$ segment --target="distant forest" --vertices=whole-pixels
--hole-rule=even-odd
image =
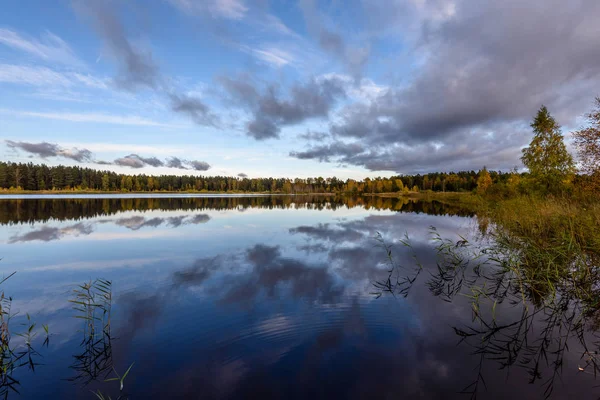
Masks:
[[[165,175],[153,176],[143,174],[129,175],[72,166],[50,166],[21,163],[0,162],[0,188],[9,191],[32,191],[55,190],[90,191],[146,192],[155,191],[212,192],[242,192],[301,193],[336,193],[340,192],[361,193],[375,193],[404,192],[425,190],[440,191],[474,191],[477,187],[477,182],[480,172],[468,171],[394,176],[389,178],[376,178],[359,181],[351,179],[344,180],[318,177],[302,179],[270,178],[245,178],[222,176]],[[491,177],[494,183],[506,183],[516,174],[493,171],[486,171]]]

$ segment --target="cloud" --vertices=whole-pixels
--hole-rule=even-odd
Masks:
[[[355,242],[364,238],[364,234],[353,228],[340,224],[336,226],[326,223],[324,224],[320,224],[313,226],[300,226],[289,230],[289,234],[304,234],[314,239],[325,240],[335,243],[348,242]]]
[[[176,157],[172,157],[167,160],[166,165],[167,167],[172,168],[183,169],[187,169],[191,168],[198,171],[206,171],[212,167],[209,164],[203,161],[193,160],[192,161],[186,160]]]
[[[595,39],[600,33],[596,20],[600,14],[600,4],[592,0],[572,2],[563,8],[558,0],[528,2],[525,7],[517,0],[499,2],[457,1],[437,0],[404,4],[399,8],[387,2],[366,10],[370,18],[384,30],[393,26],[396,31],[404,29],[406,44],[414,66],[409,78],[354,103],[345,105],[331,122],[330,133],[334,139],[332,143],[292,152],[292,156],[362,166],[370,170],[389,170],[401,173],[428,172],[438,169],[477,169],[485,165],[508,169],[519,163],[520,147],[527,144],[531,136],[528,123],[541,104],[546,104],[562,124],[573,124],[595,94],[589,91],[591,87],[600,87],[600,52]],[[354,155],[348,152],[348,143],[359,143],[367,151]],[[418,26],[400,24],[413,16]],[[329,38],[329,45],[335,47],[335,38]]]
[[[69,149],[63,148],[56,144],[52,144],[47,142],[35,143],[24,142],[20,141],[18,142],[10,140],[6,140],[5,142],[9,148],[17,149],[42,157],[40,158],[61,157],[71,159],[80,162],[88,162],[92,160],[92,152],[86,149],[81,149],[75,148]]]
[[[94,28],[103,40],[118,67],[118,73],[114,80],[117,85],[128,90],[133,90],[144,87],[149,88],[158,88],[161,78],[158,67],[154,61],[150,52],[145,52],[139,49],[128,40],[124,28],[116,14],[105,1],[86,2],[78,0],[73,0],[75,9],[89,18]]]
[[[207,14],[214,18],[220,18],[234,20],[239,20],[243,18],[248,10],[248,8],[243,0],[205,0],[201,1],[187,0],[168,0],[171,4],[187,14],[196,15],[203,14]]]
[[[12,30],[4,28],[0,28],[0,43],[17,50],[19,50],[46,61],[56,62],[72,66],[81,67],[85,65],[75,54],[69,45],[61,38],[49,31],[47,31],[41,36],[41,40],[31,38],[27,38]]]
[[[41,66],[29,66],[6,64],[0,64],[0,82],[42,87],[53,86],[70,88],[79,85],[83,85],[89,88],[98,89],[106,89],[106,83],[101,79],[92,76],[74,72],[59,72],[50,68]]]
[[[237,176],[241,178],[248,178],[248,175],[244,173],[239,173]]]
[[[165,224],[170,227],[176,228],[183,225],[195,224],[194,225],[207,223],[212,218],[207,214],[196,214],[191,216],[187,215],[174,216],[165,218],[159,217],[150,218],[148,219],[143,216],[138,215],[130,217],[120,218],[115,221],[116,225],[124,227],[131,230],[136,231],[146,227],[150,227],[154,228]]]
[[[92,233],[93,229],[91,224],[81,223],[76,224],[62,228],[60,228],[45,226],[39,229],[31,231],[22,235],[15,235],[9,238],[8,243],[11,244],[23,242],[38,241],[46,241],[44,242],[58,240],[65,236],[71,235],[73,236],[88,235]]]
[[[433,171],[453,171],[477,169],[483,166],[496,170],[510,170],[518,164],[522,147],[528,143],[528,127],[524,124],[503,124],[452,135],[453,140],[405,144],[400,143],[363,145],[364,139],[357,142],[334,141],[330,143],[316,146],[310,146],[306,150],[290,152],[290,156],[300,159],[312,159],[321,162],[334,162],[361,166],[374,171],[388,170],[403,173],[425,173]]]
[[[240,50],[253,56],[267,64],[279,68],[288,65],[296,63],[296,59],[291,53],[280,48],[274,46],[262,47],[251,47],[243,45],[240,46]]]
[[[199,99],[194,97],[183,95],[177,95],[173,94],[170,96],[171,100],[171,106],[173,111],[188,115],[193,121],[200,125],[209,126],[218,126],[218,118],[216,115],[212,114],[208,106]]]
[[[0,109],[0,113],[26,117],[31,117],[82,123],[97,123],[121,125],[142,126],[151,126],[167,128],[176,128],[177,125],[166,124],[152,120],[133,115],[116,115],[97,113],[75,113],[53,112],[39,112],[8,109]]]
[[[125,32],[125,28],[110,3],[102,0],[91,2],[80,0],[73,0],[74,8],[83,15],[88,17],[96,31],[107,47],[118,70],[113,80],[118,87],[130,91],[136,91],[142,89],[150,89],[168,97],[173,111],[188,115],[195,123],[202,125],[211,125],[216,126],[218,119],[201,100],[183,94],[179,94],[177,89],[171,84],[172,80],[166,79],[162,74],[150,51],[140,49],[129,40]],[[229,9],[235,9],[232,4],[236,0],[220,0],[215,2],[217,8],[224,12]],[[178,3],[192,7],[192,3],[185,1],[179,1]]]
[[[311,79],[304,83],[292,85],[287,96],[282,96],[277,85],[271,84],[262,91],[244,77],[237,79],[223,77],[218,80],[229,96],[233,104],[243,107],[253,115],[246,125],[247,135],[258,140],[273,138],[279,138],[281,126],[297,124],[312,118],[323,117],[328,117],[329,113],[336,103],[346,95],[345,84],[338,77],[332,76],[319,79]]]
[[[187,169],[184,165],[184,164],[186,161],[181,159],[177,157],[172,157],[167,160],[167,167],[172,168],[183,169]]]
[[[207,214],[196,214],[187,221],[188,223],[195,224],[200,224],[207,223],[212,218]]]
[[[257,116],[254,120],[249,121],[246,126],[247,130],[247,135],[257,140],[263,140],[273,138],[279,138],[280,131],[280,127],[273,121],[267,118],[261,116]]]
[[[229,287],[225,289],[224,294],[221,301],[225,303],[240,303],[244,304],[255,301],[263,293],[269,297],[278,297],[280,289],[284,288],[293,298],[306,298],[325,303],[335,302],[343,294],[344,286],[337,283],[335,278],[326,265],[312,265],[299,260],[282,256],[279,246],[270,246],[262,244],[258,244],[246,250],[242,258],[251,268],[250,272],[231,281]]]
[[[195,161],[190,161],[189,163],[194,170],[199,171],[206,171],[212,167],[206,162],[202,161],[198,161],[194,160]]]
[[[359,82],[364,68],[369,58],[370,52],[369,46],[352,46],[347,44],[342,35],[327,27],[323,22],[323,18],[319,12],[315,0],[301,0],[299,4],[307,26],[307,29],[316,40],[321,48],[327,53],[339,59],[346,67],[349,73]]]
[[[336,141],[330,144],[311,147],[304,151],[290,152],[290,156],[300,159],[316,159],[321,162],[330,162],[332,158],[339,158],[343,162],[348,162],[347,160],[351,159],[359,154],[363,153],[367,150],[359,143],[347,143],[339,141]]]
[[[13,149],[23,151],[38,156],[43,159],[54,157],[60,157],[70,159],[81,163],[88,162],[92,162],[101,165],[116,165],[129,167],[137,169],[145,167],[163,167],[181,169],[187,169],[191,168],[198,171],[205,171],[211,168],[209,164],[203,161],[190,161],[177,157],[173,156],[163,161],[156,157],[144,157],[134,153],[118,158],[112,162],[97,160],[94,159],[94,154],[89,149],[73,147],[68,148],[55,144],[46,142],[34,143],[19,141],[5,140],[7,147]]]
[[[177,287],[190,285],[193,286],[202,284],[205,281],[212,276],[215,271],[219,270],[228,259],[228,257],[221,255],[211,258],[199,259],[194,262],[192,266],[183,270],[177,271],[173,274],[173,282]]]
[[[328,138],[329,138],[329,134],[324,132],[307,131],[306,133],[298,135],[298,138],[303,139],[309,141],[318,141],[320,142]]]
[[[142,157],[136,154],[131,154],[124,157],[114,160],[114,164],[134,168],[141,168],[147,166],[158,167],[165,166],[164,162],[155,157]]]
[[[158,227],[164,223],[164,218],[154,217],[156,218],[147,219],[142,216],[134,216],[130,217],[120,218],[115,221],[115,225],[121,226],[126,228],[132,230],[136,231],[144,227]]]

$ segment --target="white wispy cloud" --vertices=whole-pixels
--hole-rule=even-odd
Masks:
[[[182,11],[188,14],[209,14],[214,18],[222,18],[236,20],[243,19],[248,9],[243,0],[204,0],[200,1],[192,0],[169,0],[169,2]]]
[[[36,86],[72,86],[72,81],[62,74],[46,67],[32,67],[6,64],[2,64],[0,67],[0,82],[31,85]]]
[[[105,79],[98,78],[88,74],[83,74],[75,72],[60,72],[50,68],[41,66],[33,66],[6,64],[0,64],[0,82],[18,84],[37,86],[60,86],[65,87],[84,86],[96,89],[105,89],[108,87]]]
[[[274,46],[258,48],[255,48],[244,45],[240,46],[240,48],[242,51],[253,56],[266,63],[272,65],[276,67],[282,67],[290,64],[294,64],[296,60],[294,56],[290,53]]]
[[[297,38],[302,38],[291,29],[276,16],[271,14],[265,14],[264,19],[259,21],[272,30],[278,33],[291,36]]]
[[[190,147],[177,147],[161,145],[162,146],[157,146],[134,144],[124,144],[102,143],[92,143],[70,142],[62,144],[67,147],[85,148],[93,152],[98,153],[108,152],[149,154],[160,155],[168,155],[184,153]]]
[[[71,270],[86,270],[124,268],[138,268],[147,265],[154,265],[161,261],[166,261],[168,258],[132,258],[123,260],[108,260],[55,264],[51,264],[37,267],[20,269],[19,271],[26,272],[52,271]],[[107,234],[103,236],[98,235],[93,239],[106,240],[119,240],[125,238],[131,239],[133,237],[136,239],[148,239],[167,236],[176,236],[176,232],[146,232],[141,235],[137,232],[133,234],[118,234],[120,233]],[[173,260],[172,256],[169,260]]]
[[[7,46],[24,52],[47,61],[51,61],[73,66],[83,67],[85,63],[79,59],[69,45],[62,39],[51,32],[47,31],[42,35],[40,40],[33,38],[28,38],[21,35],[15,31],[5,28],[0,28],[0,43]]]
[[[18,110],[6,109],[0,109],[0,113],[23,117],[29,117],[47,119],[60,120],[74,122],[96,123],[141,126],[151,126],[167,128],[179,128],[179,125],[169,124],[159,122],[134,115],[115,115],[99,113],[80,113],[58,112],[39,112]]]

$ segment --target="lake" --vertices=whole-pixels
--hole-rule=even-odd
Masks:
[[[0,286],[6,297],[12,297],[10,327],[14,357],[24,353],[9,380],[3,377],[3,390],[11,398],[31,399],[44,398],[93,399],[92,390],[117,398],[120,392],[119,381],[104,381],[127,372],[121,394],[130,398],[281,398],[290,399],[313,398],[468,398],[475,392],[479,398],[597,398],[600,393],[589,362],[595,328],[583,330],[589,347],[586,351],[581,340],[563,334],[575,328],[553,318],[542,303],[526,305],[540,312],[522,326],[523,303],[508,300],[493,305],[493,339],[482,348],[480,337],[490,327],[473,318],[473,287],[450,293],[469,277],[443,274],[435,240],[436,234],[453,242],[479,237],[482,223],[470,210],[438,203],[389,198],[346,198],[322,196],[145,196],[20,196],[0,199],[0,275],[11,277]],[[34,323],[29,353],[25,332]],[[388,258],[386,246],[390,246],[392,261]]]

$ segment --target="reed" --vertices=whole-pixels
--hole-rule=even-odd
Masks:
[[[36,366],[40,365],[39,360],[41,354],[34,348],[34,341],[38,334],[35,323],[29,314],[26,314],[26,322],[21,324],[22,329],[16,333],[11,332],[11,319],[17,314],[11,313],[11,309],[13,298],[5,296],[4,290],[0,290],[0,397],[7,399],[11,392],[19,393],[18,389],[20,382],[14,376],[17,370],[23,368],[27,368],[32,371],[35,371]],[[47,346],[49,343],[50,334],[48,325],[43,325],[43,329],[45,333],[45,339],[42,346]],[[23,345],[14,345],[12,338],[14,335],[23,339]],[[0,279],[0,285],[15,275],[15,271],[9,275]]]
[[[600,365],[597,355],[600,350],[600,248],[600,205],[590,201],[557,197],[544,199],[537,197],[519,196],[507,199],[489,200],[478,204],[477,217],[480,233],[470,240],[462,237],[458,240],[443,238],[433,226],[430,232],[432,246],[438,255],[436,264],[424,266],[417,261],[412,265],[397,265],[391,246],[384,243],[380,235],[375,238],[384,249],[389,267],[386,277],[374,283],[376,297],[386,293],[408,295],[412,286],[417,283],[423,269],[428,271],[424,284],[433,295],[447,302],[466,297],[470,305],[472,316],[470,325],[452,327],[459,339],[473,348],[473,354],[480,358],[475,379],[462,391],[475,397],[485,385],[483,364],[492,361],[507,369],[514,367],[525,368],[532,383],[542,382],[545,398],[550,397],[555,383],[560,377],[563,366],[563,358],[570,343],[575,342],[583,349],[579,371],[594,375],[600,374]],[[498,307],[520,307],[520,317],[511,321],[499,313]],[[398,242],[404,248],[411,249],[409,237],[405,237]]]

